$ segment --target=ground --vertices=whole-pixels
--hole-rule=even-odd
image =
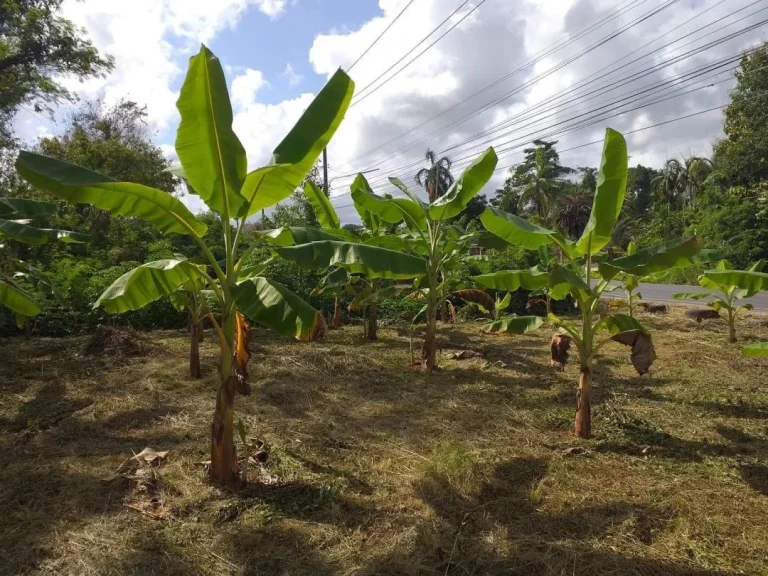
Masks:
[[[616,344],[606,346],[595,371],[594,438],[586,441],[571,437],[577,365],[556,373],[548,362],[549,329],[517,338],[484,336],[473,322],[441,329],[441,371],[428,376],[412,368],[407,329],[382,328],[379,342],[366,342],[358,325],[331,332],[324,342],[296,344],[255,329],[250,367],[253,394],[235,401],[249,435],[264,440],[272,448],[265,468],[252,464],[248,487],[225,491],[207,484],[201,462],[208,458],[208,437],[214,400],[216,348],[210,336],[202,346],[204,380],[188,380],[185,332],[154,333],[148,336],[159,348],[134,358],[83,356],[87,338],[5,340],[0,347],[0,517],[0,564],[3,574],[311,575],[360,574],[667,575],[768,574],[768,361],[743,358],[739,345],[768,336],[768,318],[756,315],[739,321],[740,344],[728,344],[725,324],[709,321],[699,326],[675,310],[663,317],[641,317],[653,328],[658,358],[650,376],[638,377],[629,363],[629,350]],[[122,461],[146,447],[170,452],[144,483],[114,475]],[[483,350],[488,358],[449,359],[454,350]]]

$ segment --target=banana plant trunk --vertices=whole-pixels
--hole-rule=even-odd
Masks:
[[[437,306],[431,297],[428,301],[427,316],[427,320],[425,338],[422,350],[422,368],[428,372],[433,371],[437,364]]]
[[[729,341],[732,343],[737,341],[735,323],[735,314],[732,309],[728,309],[728,317],[729,337]]]
[[[371,303],[368,308],[368,321],[367,338],[370,340],[377,340],[377,303]]]
[[[448,304],[447,300],[442,303],[440,315],[441,315],[440,320],[443,323],[447,323],[449,318],[448,317]]]
[[[233,369],[234,332],[235,324],[235,313],[233,309],[228,315],[222,314],[222,323],[221,328],[226,342],[221,344],[220,364],[219,368],[220,382],[212,424],[211,439],[211,461],[209,475],[214,482],[221,483],[230,483],[236,480],[238,475],[234,439],[234,399],[236,391],[237,379]]]
[[[332,323],[331,327],[335,329],[341,327],[342,323],[342,316],[341,307],[339,301],[339,296],[337,295],[334,302],[334,311]]]
[[[590,368],[582,363],[580,370],[580,374],[579,387],[577,392],[575,425],[574,434],[578,437],[586,439],[591,437],[591,407],[592,385],[592,373]]]
[[[189,332],[190,338],[190,351],[189,362],[190,378],[197,379],[201,378],[201,371],[199,349],[199,344],[202,340],[202,327],[200,323],[193,320],[190,324],[190,328]]]

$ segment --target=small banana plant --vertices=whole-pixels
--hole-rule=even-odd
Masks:
[[[753,304],[740,302],[744,299],[749,298],[761,291],[768,289],[768,274],[762,271],[764,264],[763,259],[757,262],[747,271],[733,270],[728,260],[720,260],[714,270],[705,271],[699,278],[699,285],[708,292],[683,292],[672,295],[676,299],[693,299],[697,300],[710,299],[707,305],[717,312],[726,310],[729,333],[729,342],[737,342],[735,320],[740,311],[753,309]]]

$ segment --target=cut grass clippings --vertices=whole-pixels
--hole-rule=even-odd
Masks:
[[[0,443],[0,573],[5,574],[150,575],[327,575],[611,574],[695,576],[768,573],[768,361],[741,356],[740,345],[768,336],[768,318],[746,315],[739,323],[740,344],[728,345],[725,324],[708,321],[699,326],[674,309],[665,316],[641,316],[653,329],[658,358],[650,376],[638,377],[629,362],[629,350],[617,344],[605,347],[595,369],[594,439],[584,441],[570,436],[578,368],[572,363],[561,373],[549,368],[549,329],[516,338],[481,335],[476,323],[440,328],[441,370],[430,376],[412,369],[407,332],[381,328],[379,342],[364,341],[361,327],[346,327],[315,343],[293,343],[256,328],[252,341],[252,396],[236,398],[236,417],[243,419],[249,437],[263,439],[271,449],[266,463],[249,465],[250,483],[239,491],[211,487],[199,462],[208,460],[210,423],[217,384],[215,342],[210,337],[200,346],[204,376],[199,382],[187,379],[187,336],[183,331],[148,334],[154,353],[136,357],[84,356],[88,338],[5,340],[0,348]],[[151,483],[114,477],[120,464],[146,447],[170,453],[149,472]],[[487,358],[452,359],[453,352],[481,349]]]

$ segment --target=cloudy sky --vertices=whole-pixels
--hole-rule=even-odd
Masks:
[[[388,25],[393,25],[350,72],[357,85],[354,102],[328,151],[333,200],[345,222],[357,220],[347,192],[351,173],[377,169],[367,175],[377,192],[393,191],[385,176],[396,175],[411,185],[427,147],[453,158],[457,173],[490,144],[500,156],[497,172],[485,191],[490,194],[503,182],[508,167],[521,160],[523,147],[537,136],[558,140],[564,163],[574,166],[597,165],[600,151],[599,140],[607,124],[627,134],[632,163],[660,166],[667,157],[709,154],[713,140],[722,135],[722,105],[727,103],[738,54],[767,40],[768,0],[354,0],[81,0],[66,0],[64,14],[84,28],[99,50],[115,56],[116,70],[107,78],[68,84],[84,99],[102,98],[108,103],[127,97],[147,106],[156,140],[171,157],[178,116],[175,103],[189,57],[204,41],[225,63],[235,115],[235,128],[248,152],[251,168],[267,162],[272,150],[337,67],[348,68]],[[15,120],[18,134],[28,140],[61,130],[59,124],[23,111]],[[203,206],[193,197],[184,199],[195,209]]]

